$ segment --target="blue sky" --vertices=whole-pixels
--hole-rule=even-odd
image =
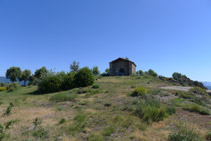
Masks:
[[[161,75],[170,76],[174,72],[180,72],[195,80],[204,81],[211,81],[211,0],[112,0],[0,0],[0,76],[4,76],[7,69],[12,66],[18,66],[24,69],[29,69],[33,72],[38,68],[45,66],[49,69],[54,69],[57,71],[69,71],[69,66],[74,60],[79,61],[81,67],[86,66],[90,67],[97,65],[102,72],[109,67],[108,62],[120,57],[128,57],[138,65],[137,69],[141,69],[145,71],[149,69],[153,69]]]

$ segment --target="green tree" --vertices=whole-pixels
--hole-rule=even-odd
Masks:
[[[109,75],[110,73],[110,69],[108,67],[105,71],[105,73]]]
[[[33,75],[37,78],[41,79],[43,75],[44,77],[46,75],[50,72],[45,68],[47,67],[43,67],[39,69],[38,68],[35,72],[35,75]]]
[[[176,72],[172,74],[172,78],[176,80],[177,80],[182,78],[182,74],[177,72]]]
[[[150,69],[148,70],[148,74],[153,76],[156,77],[158,76],[157,72],[156,74],[154,70]]]
[[[139,70],[135,73],[137,73],[137,75],[144,75],[144,72],[141,70]]]
[[[96,76],[100,75],[100,72],[97,66],[94,66],[92,70],[93,74]]]
[[[25,69],[22,73],[21,79],[19,80],[24,81],[24,86],[26,86],[26,81],[28,81],[31,75],[31,71],[26,69],[26,71]]]
[[[8,69],[6,73],[6,78],[9,79],[10,79],[10,81],[14,82],[18,80],[19,79],[20,80],[21,79],[21,75],[22,73],[20,67],[12,67]]]
[[[79,71],[75,76],[75,81],[76,87],[84,87],[92,85],[94,82],[94,76],[92,72],[88,67],[85,67],[79,70]]]
[[[73,61],[73,62],[70,66],[71,73],[72,72],[78,72],[79,70],[79,62]]]

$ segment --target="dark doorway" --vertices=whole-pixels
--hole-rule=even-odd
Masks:
[[[124,68],[123,70],[122,68],[119,70],[119,74],[120,76],[124,76],[125,74]]]

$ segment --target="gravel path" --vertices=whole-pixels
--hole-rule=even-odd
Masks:
[[[172,90],[184,91],[188,91],[193,87],[189,87],[175,86],[167,86],[165,87],[161,87],[161,89]]]

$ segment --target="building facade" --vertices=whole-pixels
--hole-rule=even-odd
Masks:
[[[127,59],[121,58],[119,58],[109,63],[110,65],[110,75],[113,76],[128,76],[134,74],[136,74],[136,64],[133,62]]]

